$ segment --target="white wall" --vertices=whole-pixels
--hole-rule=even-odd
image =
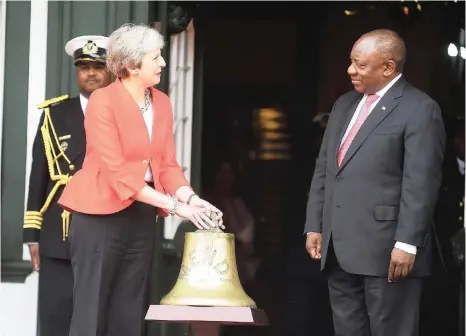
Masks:
[[[35,107],[45,99],[46,74],[47,21],[48,5],[47,0],[31,0],[30,49],[35,51],[29,55],[28,106],[28,119],[26,171],[25,200],[27,199],[27,194],[31,162],[31,148],[38,125],[41,112]],[[37,328],[37,308],[38,274],[33,272],[26,280],[25,284],[0,283],[0,336],[35,336]],[[0,66],[0,74],[3,74],[5,36],[6,0],[1,0],[1,15]],[[23,259],[30,260],[29,252],[24,246]],[[3,75],[0,80],[0,96],[3,97]],[[3,110],[3,99],[0,99],[0,106]],[[3,115],[0,114],[0,121]]]
[[[38,275],[35,273],[28,277],[24,284],[20,284],[0,283],[0,336],[35,336],[37,327],[37,297]]]

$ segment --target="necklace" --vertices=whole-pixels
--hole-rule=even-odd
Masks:
[[[144,114],[149,108],[151,103],[150,98],[150,91],[147,89],[146,88],[144,100],[144,105],[141,107],[140,108],[142,114]]]

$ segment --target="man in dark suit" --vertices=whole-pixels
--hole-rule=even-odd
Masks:
[[[86,146],[84,126],[84,113],[89,95],[96,89],[107,85],[111,82],[106,66],[106,57],[107,37],[99,36],[82,36],[69,41],[65,48],[66,52],[75,59],[77,82],[81,92],[79,97],[71,98],[63,96],[47,100],[38,106],[43,111],[33,145],[32,160],[27,207],[24,222],[23,240],[29,247],[34,270],[39,271],[39,322],[41,336],[61,336],[68,335],[72,312],[73,278],[67,238],[69,219],[69,214],[56,204],[64,186],[81,167],[83,162]]]
[[[327,274],[336,336],[382,335],[399,336],[418,335],[418,320],[422,278],[430,274],[431,248],[432,243],[431,226],[441,180],[445,140],[445,133],[440,108],[429,96],[410,85],[402,74],[405,57],[405,43],[398,34],[389,30],[377,30],[364,34],[355,44],[351,52],[348,72],[355,90],[341,96],[335,103],[329,119],[312,180],[308,202],[305,229],[307,235],[306,248],[313,259],[321,259],[321,267]]]

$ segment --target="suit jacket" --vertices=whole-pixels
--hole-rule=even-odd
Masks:
[[[352,117],[363,95],[352,91],[340,97],[334,104],[317,161],[308,199],[305,232],[322,232],[322,269],[325,265],[331,238],[339,264],[346,272],[371,276],[387,276],[391,253],[396,241],[418,246],[418,250],[412,276],[427,276],[430,271],[431,249],[431,226],[440,185],[445,142],[445,133],[440,108],[429,96],[410,85],[402,76],[385,94],[376,105],[358,132],[339,167],[336,162],[341,141]]]
[[[69,259],[68,243],[63,234],[63,222],[62,217],[63,209],[56,203],[64,187],[60,182],[66,182],[66,176],[73,176],[81,167],[84,159],[85,147],[84,117],[80,102],[79,97],[69,99],[65,96],[60,98],[51,100],[42,105],[44,109],[34,141],[32,152],[32,164],[30,176],[27,206],[24,223],[23,238],[24,243],[40,242],[40,254],[50,257],[65,259]],[[46,146],[50,148],[49,161],[46,152]],[[61,149],[64,155],[59,154]]]
[[[176,160],[173,130],[173,118],[171,104],[167,95],[158,90],[151,88],[154,115],[151,142],[140,108],[118,78],[110,85],[93,92],[86,107],[85,129],[87,142],[85,158],[82,168],[67,185],[58,203],[70,212],[75,211],[88,214],[109,214],[119,212],[130,205],[135,201],[130,197],[147,185],[144,179],[148,166],[151,169],[156,190],[163,193],[174,194],[179,187],[189,184]],[[159,215],[164,216],[169,215],[166,210],[159,209]]]

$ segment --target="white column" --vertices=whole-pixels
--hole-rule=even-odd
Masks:
[[[32,157],[32,146],[37,129],[41,114],[41,110],[37,109],[37,105],[45,100],[46,88],[47,41],[48,5],[48,0],[32,0],[31,3],[29,63],[28,96],[28,114],[27,137],[26,177],[25,186],[25,204],[26,206],[29,184],[29,179]]]
[[[186,30],[179,34],[171,37],[170,44],[170,60],[168,65],[170,73],[170,81],[169,96],[173,106],[175,143],[177,160],[182,167],[186,177],[190,182],[191,174],[192,122],[193,108],[193,89],[194,45],[194,40],[195,36],[194,27],[191,21]],[[167,239],[173,239],[178,226],[182,220],[178,216],[172,217],[170,216],[165,219],[164,226],[164,237]]]
[[[1,138],[2,140],[3,110],[4,83],[4,79],[5,55],[6,31],[6,14],[7,0],[1,0],[0,3],[0,168],[1,164],[2,143]],[[0,175],[0,186],[1,184],[1,173]],[[1,203],[1,192],[0,194],[0,205]],[[0,219],[1,217],[1,206],[0,208]]]
[[[26,180],[26,196],[27,192],[31,160],[31,147],[40,116],[40,111],[37,110],[36,105],[45,99],[45,88],[47,33],[47,0],[32,0],[30,15],[30,40],[28,94],[28,128]],[[0,334],[7,336],[11,335],[32,336],[37,335],[37,317],[38,273],[32,273],[23,284],[0,283]],[[0,62],[0,138],[3,108],[4,62],[6,0],[1,0]],[[30,259],[27,247],[23,252],[23,259]],[[24,18],[18,17],[12,19],[21,20]],[[24,111],[17,111],[17,113],[24,113]]]

